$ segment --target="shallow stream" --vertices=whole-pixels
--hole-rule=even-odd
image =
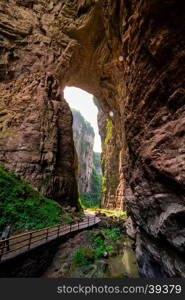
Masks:
[[[128,236],[124,235],[121,240],[123,245],[124,246],[120,249],[119,250],[119,254],[113,257],[107,258],[109,259],[104,260],[109,266],[109,270],[107,274],[109,278],[123,278],[128,277],[132,278],[139,277],[138,269],[137,265],[135,252],[132,250],[131,246],[131,242]]]

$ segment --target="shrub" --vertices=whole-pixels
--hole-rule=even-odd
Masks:
[[[113,246],[109,245],[106,243],[105,242],[102,238],[98,237],[96,237],[93,242],[95,246],[95,254],[96,258],[101,258],[103,256],[104,252],[113,250]]]
[[[71,223],[73,220],[72,216],[69,215],[67,216],[62,217],[63,224],[64,223]]]
[[[95,249],[95,256],[96,258],[100,258],[103,257],[104,253],[108,251],[110,251],[114,249],[113,246],[109,245],[108,246],[105,242],[104,244],[96,248]]]
[[[103,234],[105,235],[106,239],[110,240],[115,241],[119,239],[121,235],[120,229],[118,228],[114,228],[112,229],[108,229],[102,230]]]
[[[90,264],[94,261],[95,257],[95,251],[89,247],[82,247],[75,250],[75,252],[73,254],[72,259],[73,263],[77,264],[78,265],[82,266]]]
[[[99,237],[95,237],[92,232],[87,232],[87,235],[90,241],[92,242],[95,253],[95,257],[98,258],[99,258],[103,257],[104,253],[104,252],[113,250],[114,249],[113,246],[107,244],[102,238],[98,236]]]
[[[80,198],[80,200],[82,207],[87,208],[97,208],[100,206],[101,198],[101,190],[102,180],[102,176],[98,175],[97,171],[94,169],[93,169],[91,177],[91,192],[87,192],[81,193]]]

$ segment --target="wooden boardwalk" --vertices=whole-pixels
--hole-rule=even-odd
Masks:
[[[62,225],[58,225],[50,227],[47,227],[37,230],[26,232],[18,235],[12,236],[8,239],[0,240],[0,261],[2,262],[10,258],[12,258],[18,255],[26,252],[36,247],[44,244],[50,241],[58,238],[67,234],[71,232],[79,231],[79,230],[87,228],[99,223],[101,221],[100,218],[93,216],[95,217],[87,217],[83,219],[83,220],[79,222]],[[9,245],[9,250],[7,250],[7,242]]]

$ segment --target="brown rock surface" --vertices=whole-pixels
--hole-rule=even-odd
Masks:
[[[6,89],[2,89],[3,100],[0,105],[0,118],[1,122],[0,141],[0,162],[16,173],[21,175],[24,180],[31,184],[39,191],[50,198],[50,197],[60,202],[69,201],[73,204],[76,202],[77,192],[77,188],[75,188],[76,180],[74,174],[74,153],[71,127],[72,121],[72,117],[68,105],[63,101],[59,101],[53,97],[51,98],[48,93],[51,78],[46,78],[43,74],[38,72],[31,76],[23,76],[14,81],[14,85],[6,84]]]
[[[62,1],[51,15],[47,16],[51,8],[42,1],[37,5],[32,1],[23,2],[17,1],[18,5],[17,7],[15,1],[0,1],[0,6],[1,10],[0,15],[0,76],[1,80],[0,87],[1,94],[0,113],[0,163],[6,166],[13,171],[21,176],[25,180],[46,196],[54,199],[62,203],[66,201],[73,205],[77,204],[78,195],[75,174],[75,157],[73,145],[72,130],[72,115],[68,106],[64,99],[55,76],[58,60],[61,55],[62,48],[58,43],[52,28],[50,26],[53,21],[55,14],[60,11]]]
[[[60,91],[66,84],[82,88],[95,95],[107,120],[110,111],[114,112],[112,126],[116,147],[121,144],[121,156],[125,161],[116,164],[124,168],[126,187],[125,197],[127,210],[134,224],[138,226],[137,241],[138,256],[141,268],[147,260],[143,274],[147,276],[152,272],[152,276],[184,276],[183,269],[185,265],[183,256],[185,248],[185,210],[184,161],[185,145],[184,141],[185,123],[184,89],[185,85],[184,66],[185,57],[184,42],[185,33],[184,22],[185,5],[183,1],[167,0],[138,1],[134,0],[106,1],[99,0],[49,1],[6,1],[0,0],[0,71],[1,107],[1,133],[0,138],[1,150],[1,163],[8,164],[11,169],[19,171],[25,162],[24,154],[29,164],[20,172],[23,178],[31,179],[34,171],[41,167],[38,148],[45,149],[48,161],[52,160],[53,146],[47,146],[47,139],[43,142],[42,134],[51,136],[57,129],[51,121],[58,118],[58,133],[61,137],[60,150],[60,164],[53,168],[63,177],[62,173],[72,176],[72,159],[66,159],[64,153],[72,158],[73,148],[71,141],[69,121],[65,124],[64,118],[59,117],[59,113],[54,115],[54,102],[61,113],[70,114]],[[162,247],[168,250],[168,267],[166,267],[166,251],[160,251]],[[172,258],[174,253],[179,258],[178,263]],[[34,120],[28,119],[28,112],[33,116]],[[41,177],[34,186],[40,186]],[[120,183],[124,189],[122,176]],[[23,152],[22,146],[29,150]],[[59,159],[56,153],[53,159]],[[55,138],[52,143],[58,143]],[[48,116],[44,118],[43,112]]]
[[[185,85],[185,79],[183,66],[185,57],[184,46],[184,35],[185,31],[183,17],[185,9],[185,5],[174,1],[151,1],[150,5],[143,1],[131,10],[131,15],[127,22],[127,26],[123,38],[124,52],[126,56],[126,63],[124,67],[124,76],[127,87],[127,98],[125,98],[125,111],[124,115],[125,125],[125,134],[127,142],[127,157],[126,180],[127,186],[126,191],[127,209],[134,222],[142,229],[138,239],[140,246],[141,254],[139,258],[141,266],[145,264],[147,257],[147,268],[142,272],[147,276],[153,268],[152,276],[184,276],[183,269],[185,265],[182,257],[185,247],[185,226],[184,219],[185,215],[184,170],[184,164],[183,160],[185,147],[184,138],[184,112],[183,89]],[[172,258],[175,253],[180,259],[181,268],[177,267],[176,261]],[[167,268],[165,261],[167,257],[165,253],[169,256]]]

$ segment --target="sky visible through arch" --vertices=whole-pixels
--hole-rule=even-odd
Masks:
[[[66,100],[71,108],[74,108],[79,111],[85,119],[86,120],[90,123],[94,130],[95,134],[94,147],[94,151],[97,152],[102,152],[101,141],[98,128],[97,119],[98,110],[96,106],[93,102],[93,95],[86,92],[85,91],[78,88],[70,87],[66,87],[64,91],[64,96]]]

